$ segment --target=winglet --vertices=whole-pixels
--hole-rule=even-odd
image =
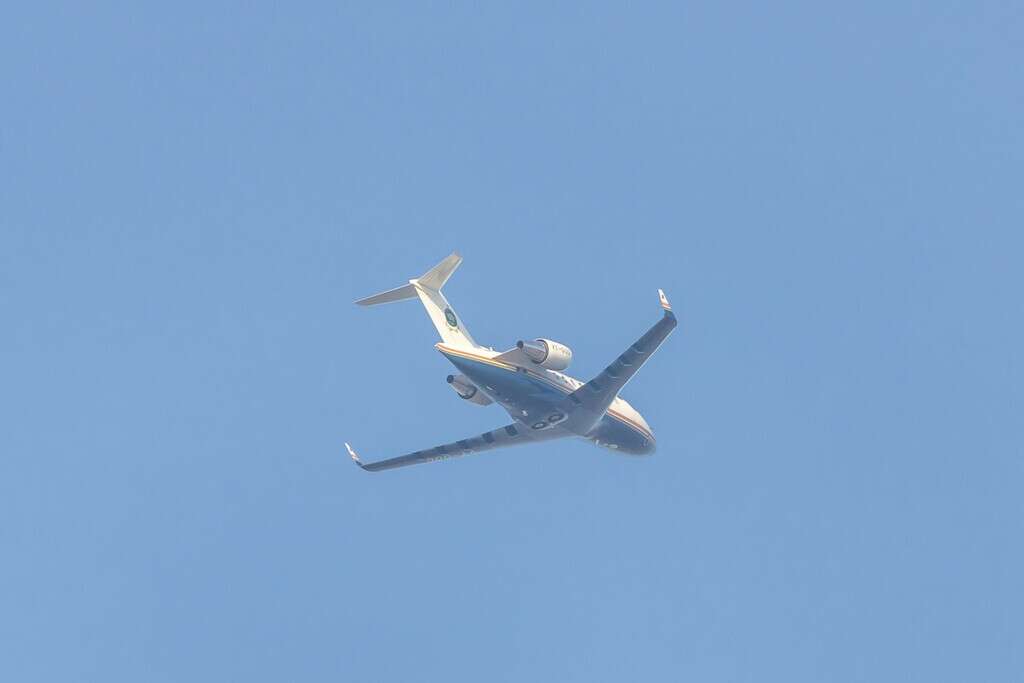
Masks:
[[[671,312],[672,308],[670,303],[668,299],[663,290],[659,289],[658,291],[661,305],[664,310]]]
[[[352,460],[361,468],[365,469],[365,466],[362,462],[357,454],[346,441],[345,446]]]

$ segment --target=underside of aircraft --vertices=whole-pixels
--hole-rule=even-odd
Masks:
[[[570,437],[582,438],[622,454],[647,455],[655,451],[655,437],[643,417],[618,394],[678,324],[666,295],[659,289],[663,317],[593,379],[585,383],[563,373],[572,360],[571,348],[549,339],[519,340],[514,347],[502,353],[477,344],[440,290],[463,260],[459,253],[453,253],[436,266],[403,286],[356,301],[357,305],[370,306],[419,298],[442,339],[436,347],[459,372],[446,377],[449,384],[462,399],[477,405],[500,404],[514,421],[502,427],[439,446],[365,464],[347,442],[345,446],[354,462],[369,472],[452,458],[516,445]]]

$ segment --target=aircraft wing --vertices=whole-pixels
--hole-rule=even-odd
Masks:
[[[357,454],[347,442],[345,446],[354,462],[366,471],[377,471],[453,458],[476,453],[528,443],[542,441],[571,435],[560,430],[531,431],[524,425],[514,423],[507,426],[464,439],[392,458],[364,464]]]
[[[589,420],[595,422],[600,419],[624,386],[659,347],[678,324],[669,302],[663,291],[659,289],[659,297],[664,313],[663,317],[614,361],[595,377],[567,396],[566,409],[577,428]]]

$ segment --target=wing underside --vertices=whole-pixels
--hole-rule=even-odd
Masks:
[[[659,297],[664,313],[663,317],[633,344],[595,377],[567,396],[565,407],[571,415],[572,427],[579,429],[581,425],[598,420],[610,406],[612,402],[625,385],[630,380],[677,326],[677,320],[664,293],[659,289]]]
[[[494,430],[453,442],[395,457],[370,463],[364,463],[349,444],[345,444],[350,456],[356,464],[366,471],[377,471],[459,457],[491,450],[563,437],[570,435],[560,430],[547,430],[535,432],[523,425],[514,423]]]

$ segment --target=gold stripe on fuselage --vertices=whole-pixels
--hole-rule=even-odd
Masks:
[[[520,370],[558,389],[567,395],[574,391],[554,381],[527,368],[502,362],[461,349],[456,349],[437,343],[434,347],[445,354],[449,354],[499,367],[513,372]],[[653,436],[642,427],[623,414],[608,407],[606,412],[610,416],[629,426],[649,440],[654,440]]]

